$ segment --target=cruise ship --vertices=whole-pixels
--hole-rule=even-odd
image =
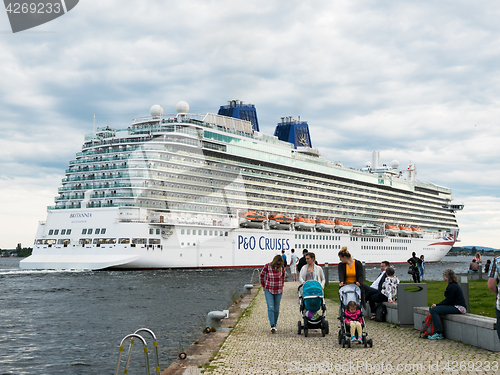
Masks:
[[[451,189],[416,179],[416,167],[412,162],[406,170],[400,170],[398,160],[381,165],[379,152],[373,152],[370,163],[359,169],[344,167],[342,163],[325,159],[312,144],[307,122],[284,116],[277,124],[274,135],[261,133],[255,106],[235,99],[220,107],[218,114],[190,115],[188,103],[178,102],[175,114],[164,116],[161,105],[153,105],[147,117],[134,119],[129,127],[120,129],[107,126],[85,136],[82,148],[70,162],[54,205],[49,207],[46,220],[39,223],[32,255],[20,262],[22,269],[119,269],[234,267],[260,267],[283,250],[289,255],[292,248],[300,256],[304,249],[314,252],[319,263],[339,263],[338,252],[345,245],[355,258],[368,264],[387,260],[394,263],[405,263],[414,251],[429,261],[440,261],[457,241],[458,226],[455,214],[464,205],[452,202]]]

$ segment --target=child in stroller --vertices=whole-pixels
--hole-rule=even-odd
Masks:
[[[345,312],[345,320],[344,318],[345,323],[349,324],[350,326],[351,342],[355,342],[362,343],[362,320],[361,315],[362,313],[358,305],[353,301],[349,301],[346,307]]]
[[[366,336],[368,336],[362,311],[358,309],[359,313],[358,323],[361,323],[360,339],[352,334],[350,322],[351,319],[347,319],[346,308],[351,300],[355,306],[359,306],[361,303],[361,290],[356,284],[349,284],[339,288],[339,295],[340,303],[339,316],[340,324],[338,336],[338,343],[342,345],[343,348],[347,347],[351,347],[351,343],[357,343],[355,342],[363,343],[365,349],[368,345],[372,347],[374,342]]]
[[[303,329],[304,335],[307,338],[309,329],[320,329],[323,337],[329,333],[329,329],[328,322],[325,318],[326,305],[324,303],[323,289],[320,283],[314,280],[310,280],[299,286],[299,289],[302,288],[302,294],[300,297],[300,311],[304,322],[298,320],[298,326],[297,333],[300,334]]]

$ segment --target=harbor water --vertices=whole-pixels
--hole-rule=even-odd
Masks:
[[[116,370],[119,344],[123,337],[142,327],[150,328],[157,335],[161,370],[165,369],[177,355],[201,335],[208,311],[226,309],[241,292],[244,284],[250,282],[253,269],[156,270],[140,271],[80,271],[68,272],[46,271],[28,271],[19,269],[19,258],[0,258],[0,366],[0,374],[70,374],[114,374]],[[427,264],[425,276],[429,280],[440,280],[444,268],[451,268],[458,272],[466,272],[472,257],[446,257],[442,262]],[[141,344],[136,340],[129,373],[144,373],[144,356]],[[402,280],[409,280],[406,265],[395,265],[397,276]],[[367,278],[373,280],[378,275],[379,266],[366,265]],[[330,267],[330,280],[337,279],[336,267]],[[144,335],[148,343],[148,351],[153,352],[152,339]],[[151,369],[155,366],[154,355],[150,355]],[[125,367],[122,360],[121,374]]]

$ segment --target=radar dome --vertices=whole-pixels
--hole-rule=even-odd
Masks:
[[[398,160],[395,160],[391,161],[391,167],[394,169],[398,169],[399,167],[399,162]]]
[[[183,113],[188,113],[189,109],[189,105],[188,103],[184,101],[181,101],[176,104],[176,110],[178,114]]]
[[[368,160],[365,164],[367,168],[371,168],[371,162],[369,161]]]
[[[163,109],[161,105],[155,104],[157,105],[153,105],[150,109],[150,113],[153,118],[158,118],[162,116],[163,114]]]

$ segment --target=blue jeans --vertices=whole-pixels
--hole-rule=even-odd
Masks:
[[[444,330],[439,317],[440,315],[451,314],[460,314],[460,312],[455,306],[449,305],[437,305],[434,307],[429,309],[430,315],[431,313],[432,323],[434,324],[435,332],[442,333],[443,333]]]
[[[282,297],[282,293],[278,294],[274,294],[270,293],[266,288],[265,291],[265,297],[268,309],[268,316],[270,323],[271,326],[276,326],[278,319],[279,314],[280,302]]]

